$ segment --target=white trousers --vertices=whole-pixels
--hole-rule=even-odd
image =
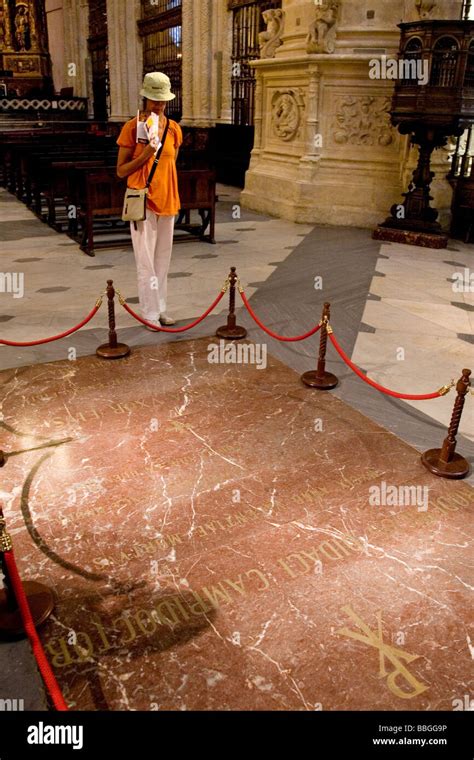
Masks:
[[[157,321],[162,313],[166,313],[167,291],[167,281],[172,249],[175,217],[158,215],[146,208],[146,220],[136,223],[137,229],[132,221],[131,226],[131,235],[137,270],[139,299],[142,316],[149,321]]]

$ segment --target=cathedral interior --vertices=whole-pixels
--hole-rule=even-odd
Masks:
[[[0,702],[3,710],[153,711],[458,711],[472,709],[472,533],[474,437],[474,337],[474,2],[460,0],[0,0],[0,556],[4,587],[0,592]],[[150,228],[156,232],[156,260],[165,254],[165,232],[171,230],[168,273],[158,268],[146,287],[140,279]],[[158,312],[143,307],[145,287],[159,294]],[[148,175],[144,152],[157,170],[145,196],[140,195]],[[145,217],[126,210],[125,193],[140,204]],[[138,134],[156,124],[156,144]]]

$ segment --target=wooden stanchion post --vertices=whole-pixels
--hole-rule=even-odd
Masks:
[[[229,312],[226,325],[219,328],[216,332],[216,337],[232,340],[244,339],[247,335],[247,330],[243,327],[236,324],[235,303],[235,297],[236,283],[238,280],[235,267],[231,267],[229,278]]]
[[[321,324],[319,353],[317,371],[308,371],[301,376],[301,380],[306,386],[322,390],[330,390],[336,387],[339,381],[335,375],[326,371],[326,356],[328,336],[328,328],[330,317],[330,303],[326,302],[323,309]]]
[[[441,449],[431,449],[422,454],[421,460],[425,467],[434,474],[449,479],[461,479],[467,476],[470,471],[470,466],[468,461],[461,455],[456,452],[456,436],[458,431],[466,396],[471,385],[470,381],[471,369],[462,369],[462,376],[459,380],[456,386],[457,395],[454,406],[450,424],[448,430],[448,434],[444,441]]]
[[[107,287],[108,308],[109,330],[109,342],[97,348],[96,353],[99,357],[107,359],[114,359],[123,358],[129,355],[131,351],[129,346],[122,343],[118,343],[116,330],[115,313],[115,291],[112,280],[107,280]]]

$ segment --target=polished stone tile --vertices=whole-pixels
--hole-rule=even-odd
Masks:
[[[298,375],[270,356],[266,370],[251,364],[208,363],[209,349],[220,342],[204,338],[136,349],[126,360],[107,362],[94,357],[2,371],[4,449],[15,452],[2,472],[8,522],[23,577],[46,580],[58,594],[56,612],[40,633],[61,686],[72,709],[218,710],[415,710],[452,709],[452,700],[465,694],[470,655],[466,640],[469,620],[470,542],[467,519],[474,500],[469,486],[436,478],[422,467],[417,452],[331,394],[313,392],[301,385]],[[420,488],[418,499],[390,501],[383,495],[387,486],[405,495],[404,487]]]

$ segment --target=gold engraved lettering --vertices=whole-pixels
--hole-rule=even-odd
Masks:
[[[212,611],[212,606],[205,602],[200,595],[195,591],[191,591],[192,595],[194,596],[197,601],[196,603],[188,603],[188,605],[191,610],[192,614],[199,616],[200,615],[206,615]]]
[[[139,609],[134,616],[138,626],[143,633],[148,636],[152,635],[156,630],[157,627],[152,615],[143,609]],[[149,630],[149,626],[153,626],[151,630]]]
[[[316,549],[312,549],[307,551],[306,550],[302,551],[302,554],[309,558],[311,560],[316,563],[317,562],[321,561],[321,558],[318,553]]]
[[[318,550],[322,552],[328,559],[334,560],[339,559],[343,559],[344,555],[340,552],[337,546],[331,541],[325,541],[318,546]]]
[[[290,577],[295,578],[297,577],[297,574],[292,571],[292,570],[284,560],[280,559],[276,561],[280,564]]]
[[[77,642],[74,646],[76,651],[78,654],[78,661],[84,661],[89,659],[93,656],[94,648],[90,636],[84,632],[77,632],[76,640]],[[79,638],[80,636],[84,638],[87,646],[86,647],[82,646],[79,642]]]
[[[158,616],[158,621],[163,624],[170,626],[171,628],[180,623],[179,612],[181,612],[184,619],[187,622],[190,618],[178,597],[173,597],[171,598],[160,602],[155,606],[154,617]],[[164,612],[168,613],[169,617]]]
[[[240,574],[238,579],[239,580],[233,581],[229,579],[225,579],[224,582],[228,584],[228,585],[239,593],[243,596],[246,596],[246,592],[244,586],[244,584],[242,578],[242,574]]]
[[[69,652],[67,643],[64,638],[54,639],[54,641],[58,641],[60,650],[58,653],[53,647],[53,641],[45,645],[45,649],[52,655],[52,665],[59,668],[68,666],[74,662],[74,660]]]
[[[286,557],[287,560],[291,560],[292,558],[296,558],[296,559],[302,566],[305,571],[306,572],[310,572],[312,568],[311,567],[301,554],[297,553],[292,553]]]
[[[418,659],[420,655],[413,655],[401,649],[385,643],[383,637],[381,611],[376,612],[378,624],[377,631],[372,630],[357,614],[348,604],[347,605],[341,608],[356,624],[363,634],[345,627],[338,630],[337,634],[351,638],[376,648],[379,652],[379,674],[381,678],[387,678],[387,684],[392,693],[403,699],[411,699],[419,695],[429,688],[417,680],[400,660],[410,663]],[[402,690],[396,680],[401,677],[412,687],[411,691]],[[386,658],[394,665],[395,670],[388,674],[385,665]]]
[[[99,633],[101,639],[104,646],[98,651],[101,653],[106,651],[111,648],[111,644],[110,644],[106,635],[104,627],[99,618],[94,618],[96,619],[92,619],[92,623],[97,629]]]
[[[113,621],[112,625],[115,628],[119,622],[124,623],[127,630],[129,634],[129,638],[124,639],[123,643],[127,644],[132,642],[137,636],[136,632],[128,616],[129,615],[123,615]]]
[[[247,577],[250,577],[252,573],[253,574],[254,574],[263,581],[264,584],[263,587],[258,586],[257,589],[259,591],[263,591],[269,588],[270,584],[268,580],[265,576],[260,570],[256,569],[252,569],[246,572]]]

